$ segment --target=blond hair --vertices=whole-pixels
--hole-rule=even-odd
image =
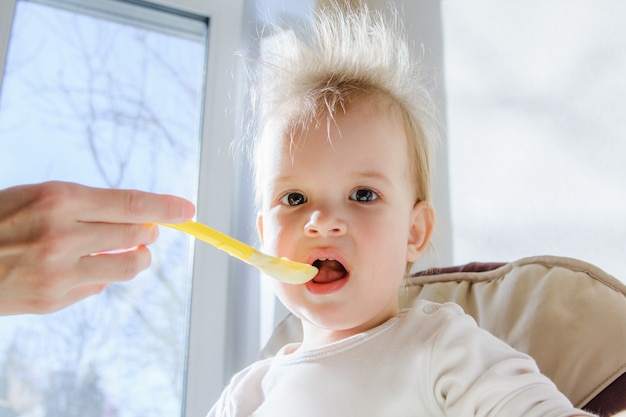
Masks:
[[[294,142],[294,131],[304,131],[311,123],[320,124],[322,120],[329,126],[337,112],[345,112],[356,99],[370,96],[390,101],[402,114],[409,143],[411,163],[418,201],[431,201],[431,142],[436,136],[432,100],[422,81],[420,62],[412,51],[396,12],[391,10],[390,18],[365,6],[339,5],[334,2],[321,8],[303,32],[307,37],[300,36],[293,30],[279,28],[271,39],[273,46],[263,53],[258,78],[252,95],[257,123],[253,151],[257,204],[260,205],[260,189],[263,142],[288,135]]]

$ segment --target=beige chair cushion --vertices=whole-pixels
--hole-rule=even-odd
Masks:
[[[486,329],[518,350],[529,354],[536,360],[543,373],[550,377],[575,406],[582,407],[626,371],[626,286],[597,267],[575,259],[546,256],[539,256],[515,261],[489,271],[473,272],[422,273],[411,277],[402,291],[400,297],[402,307],[409,307],[415,297],[441,303],[451,301],[460,304],[467,313],[473,316],[480,327]],[[264,350],[264,356],[271,355],[286,343],[301,340],[301,327],[298,319],[289,315],[278,327]]]

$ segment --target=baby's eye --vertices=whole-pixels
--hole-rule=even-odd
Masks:
[[[379,195],[375,191],[365,188],[355,190],[351,195],[350,193],[349,199],[354,201],[361,202],[371,202],[378,199]]]
[[[283,204],[289,206],[295,206],[303,204],[307,202],[307,200],[306,196],[301,193],[297,192],[290,192],[283,196],[280,201]]]

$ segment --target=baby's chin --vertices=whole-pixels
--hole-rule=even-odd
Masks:
[[[318,345],[340,340],[368,331],[382,324],[397,314],[395,310],[376,317],[364,317],[364,315],[356,313],[352,315],[339,311],[332,312],[328,311],[309,311],[305,312],[301,311],[293,313],[302,320],[305,337],[304,344],[307,346]]]

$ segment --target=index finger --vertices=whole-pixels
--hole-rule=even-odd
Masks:
[[[183,198],[171,195],[153,193],[135,190],[129,190],[94,188],[81,186],[79,201],[85,202],[79,215],[79,220],[89,222],[134,223],[170,222],[177,223],[191,219],[195,213],[195,207],[191,202]]]

